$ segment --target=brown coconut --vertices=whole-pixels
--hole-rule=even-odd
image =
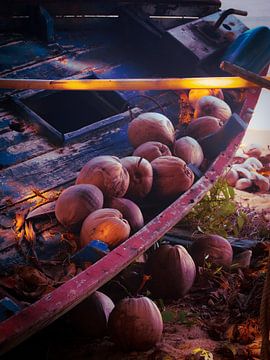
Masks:
[[[262,192],[268,192],[270,188],[270,180],[266,177],[262,175],[257,173],[255,178],[254,183],[259,189]]]
[[[123,215],[118,209],[109,207],[107,209],[107,207],[95,211],[88,215],[88,221],[93,220],[93,221],[96,220],[108,218],[112,217],[116,218],[123,219]],[[108,201],[110,201],[109,199]]]
[[[128,199],[122,198],[114,198],[109,200],[108,205],[109,206],[118,210],[123,214],[123,216],[128,222],[133,232],[135,232],[142,228],[144,225],[144,220],[143,215],[140,209],[137,204],[136,204],[132,201]]]
[[[161,340],[163,328],[163,321],[159,310],[155,303],[146,297],[141,297],[137,298],[126,298],[117,303],[110,315],[108,324],[109,332],[114,343],[122,349],[130,351],[132,350],[139,351],[148,350]]]
[[[108,329],[108,319],[110,314],[114,307],[114,304],[110,298],[106,295],[98,291],[97,291],[87,298],[74,308],[67,313],[69,314],[66,315],[68,323],[75,332],[81,336],[87,337],[92,339],[104,337],[107,333]]]
[[[126,197],[133,199],[141,199],[145,197],[151,191],[153,180],[153,172],[152,167],[149,161],[143,158],[140,158],[136,156],[129,156],[121,159],[122,165],[128,170],[130,180],[128,189],[126,193]]]
[[[188,164],[192,164],[198,167],[203,163],[204,157],[203,151],[199,143],[194,139],[188,136],[186,136],[177,140],[174,145],[174,154],[178,157],[185,161]]]
[[[261,157],[263,151],[263,147],[261,145],[257,144],[250,144],[244,147],[244,153],[250,157],[259,158]]]
[[[103,193],[104,197],[110,198],[111,197],[120,197],[124,196],[128,188],[129,184],[129,176],[128,172],[122,165],[120,159],[114,156],[109,156],[105,155],[103,156],[98,156],[92,159],[85,164],[81,170],[76,180],[76,184],[92,184],[97,186]]]
[[[219,119],[212,116],[202,116],[204,117],[197,118],[197,119],[190,122],[186,129],[186,135],[195,139],[198,141],[202,140],[205,137],[213,134],[220,130],[223,125],[221,121]]]
[[[75,231],[80,230],[82,224],[85,219],[89,214],[98,209],[102,208],[103,204],[103,195],[100,189],[94,185],[86,184],[80,184],[71,186],[63,191],[60,195],[56,202],[55,209],[55,214],[58,221],[64,226],[70,230]]]
[[[185,295],[189,291],[192,286],[196,276],[196,268],[193,260],[184,247],[180,245],[173,246],[169,245],[161,245],[149,258],[146,265],[146,271],[151,277],[148,286],[151,293],[155,298],[170,299],[177,299]]]
[[[227,121],[230,117],[232,114],[231,110],[228,104],[224,101],[214,96],[205,96],[201,98],[200,98],[195,107],[194,116],[195,119],[200,117],[207,116],[212,116],[218,118],[223,123]]]
[[[224,100],[224,96],[222,90],[220,89],[191,89],[188,96],[190,105],[195,109],[197,103],[202,97],[207,96],[214,96]]]
[[[251,187],[253,184],[252,180],[247,178],[241,178],[237,180],[235,184],[235,188],[239,190],[245,190]]]
[[[134,156],[142,157],[146,159],[150,162],[157,158],[161,156],[171,156],[172,154],[170,150],[167,145],[161,143],[156,141],[149,141],[137,147],[133,153],[133,157]]]
[[[128,137],[130,142],[135,149],[142,144],[151,141],[157,141],[169,146],[173,145],[174,139],[174,129],[173,125],[169,119],[165,116],[160,113],[148,112],[140,115],[131,121],[128,128]]]
[[[91,240],[99,240],[105,242],[111,249],[117,246],[123,242],[129,237],[130,231],[130,227],[127,220],[116,217],[109,217],[93,219],[87,217],[83,222],[80,234],[80,246],[81,248],[88,244]]]
[[[173,156],[164,156],[156,159],[152,161],[153,174],[154,174],[153,180],[152,195],[160,199],[166,200],[175,198],[187,190],[191,187],[194,181],[194,174],[188,167],[184,160]]]
[[[235,169],[231,168],[230,168],[225,175],[225,179],[228,185],[231,186],[235,186],[236,183],[239,178],[238,172]]]
[[[195,238],[189,250],[189,252],[197,266],[204,266],[205,261],[212,263],[218,266],[222,266],[228,268],[232,265],[233,251],[231,245],[226,239],[221,236],[217,235],[209,234],[210,235],[205,234],[199,236]]]

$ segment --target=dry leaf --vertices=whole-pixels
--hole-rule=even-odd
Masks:
[[[55,201],[51,201],[53,202],[46,203],[37,207],[28,213],[27,217],[26,218],[27,220],[41,217],[45,216],[54,215],[55,213]]]

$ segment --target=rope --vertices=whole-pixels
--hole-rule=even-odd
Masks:
[[[261,303],[260,308],[260,316],[261,332],[262,336],[261,353],[261,359],[264,360],[270,360],[269,334],[270,326],[270,308],[269,310],[270,302],[270,250],[269,252],[267,270],[266,277],[263,290]]]

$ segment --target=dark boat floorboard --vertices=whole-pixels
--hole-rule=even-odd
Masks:
[[[0,156],[0,163],[3,169],[1,173],[1,190],[2,194],[1,203],[2,210],[0,216],[1,233],[0,237],[2,250],[16,242],[13,227],[16,212],[24,211],[37,204],[41,197],[34,192],[37,191],[48,196],[55,191],[73,183],[77,173],[86,161],[94,156],[102,154],[112,154],[120,156],[125,156],[131,152],[131,148],[127,141],[126,134],[127,125],[130,120],[130,113],[115,115],[116,124],[126,125],[121,129],[111,125],[94,131],[75,143],[58,148],[52,145],[44,138],[38,135],[32,125],[24,121],[16,113],[3,109],[1,113],[0,122],[1,129],[0,136],[1,151]],[[71,77],[83,77],[93,71],[104,77],[123,77],[127,76],[134,77],[149,74],[142,65],[135,67],[121,56],[112,57],[111,45],[106,49],[102,46],[98,46],[93,49],[79,49],[63,57],[52,59],[46,59],[42,62],[32,65],[26,63],[24,67],[8,75],[12,77],[54,78]],[[149,98],[137,97],[138,93],[132,91],[121,94],[128,100],[131,107],[140,106],[143,111],[161,111],[160,107],[165,107],[166,115],[177,122],[178,108],[178,96],[173,92],[148,92],[147,95],[153,95],[157,102],[152,102]],[[18,132],[12,128],[11,123],[22,125],[22,132]],[[99,59],[106,59],[105,50],[110,53],[109,61],[100,63]],[[23,96],[31,91],[23,91]]]

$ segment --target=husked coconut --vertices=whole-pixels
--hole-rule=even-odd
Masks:
[[[241,178],[238,180],[237,181],[235,185],[235,188],[239,190],[243,190],[247,189],[252,186],[252,180],[247,178]]]
[[[205,261],[210,262],[218,266],[223,266],[227,268],[231,266],[233,257],[233,251],[231,245],[228,240],[227,240],[221,236],[212,234],[204,234],[196,237],[193,242],[189,250],[190,254],[197,266],[204,266]]]
[[[216,97],[212,96],[205,96],[201,98],[200,98],[198,102],[196,104],[194,114],[194,118],[197,118],[205,116],[212,116],[217,118],[224,123],[225,122],[231,117],[232,113],[230,108],[228,104],[224,101]]]
[[[224,96],[222,90],[220,89],[191,89],[189,92],[188,96],[190,105],[195,109],[197,103],[199,99],[205,96],[214,96],[224,100]]]
[[[146,297],[140,297],[136,298],[126,298],[118,302],[109,317],[108,326],[110,335],[114,343],[118,345],[123,351],[139,351],[148,350],[161,340],[163,328],[163,323],[161,314],[157,306],[153,301]]]
[[[111,197],[120,197],[124,196],[128,188],[129,184],[129,176],[128,172],[125,167],[122,166],[120,159],[114,156],[104,155],[98,156],[92,159],[85,164],[81,170],[76,180],[76,184],[92,184],[97,186],[103,193],[104,197],[110,198]]]
[[[254,179],[254,184],[258,187],[260,191],[265,192],[269,191],[270,185],[269,179],[266,177],[262,175],[257,173],[256,176],[255,181]]]
[[[151,254],[146,264],[146,271],[151,277],[148,284],[148,287],[152,294],[155,298],[170,299],[177,299],[185,295],[189,291],[193,284],[196,276],[196,268],[192,258],[184,247],[180,245],[173,246],[171,245],[161,245],[158,249]]]
[[[192,185],[194,181],[194,174],[188,167],[184,160],[173,156],[164,156],[156,159],[152,161],[153,173],[154,174],[153,181],[152,194],[158,198],[166,200],[172,199],[178,196],[182,193],[189,189]]]
[[[128,199],[122,198],[114,198],[109,200],[108,206],[109,206],[118,210],[123,214],[123,216],[128,222],[133,232],[135,232],[142,228],[144,225],[144,219],[141,211],[137,204],[136,204],[132,201]]]
[[[123,242],[129,237],[130,231],[130,227],[127,220],[114,217],[110,217],[95,219],[89,218],[87,217],[83,222],[80,234],[80,246],[81,248],[88,244],[91,241],[97,239],[106,243],[111,249],[117,246]]]
[[[259,159],[260,161],[263,165],[270,165],[270,153],[266,154],[262,156],[261,155]]]
[[[108,319],[110,314],[114,307],[114,304],[110,298],[106,295],[98,291],[94,292],[94,293],[68,312],[66,316],[68,321],[71,326],[79,335],[93,339],[98,338],[104,337],[107,333],[108,329]]]
[[[150,162],[157,158],[161,156],[170,156],[172,155],[170,150],[167,145],[160,143],[162,142],[152,141],[145,142],[147,143],[142,144],[138,147],[137,147],[133,153],[133,157],[134,156],[142,157],[146,159]]]
[[[223,125],[221,121],[217,118],[212,116],[204,116],[202,117],[195,119],[197,120],[192,120],[188,125],[186,129],[186,135],[195,139],[198,141],[202,140],[205,137],[213,134],[220,130]]]
[[[226,181],[229,186],[235,186],[236,183],[239,178],[239,176],[236,170],[232,168],[230,168],[230,170],[226,172],[225,179]]]
[[[56,202],[55,209],[55,214],[58,221],[64,226],[72,231],[76,231],[80,230],[82,224],[85,218],[92,212],[103,207],[103,195],[100,189],[94,185],[86,184],[80,184],[71,186],[63,191],[60,195]]]
[[[244,147],[244,153],[250,157],[252,157],[259,158],[262,154],[263,149],[261,145],[257,144],[250,144]]]
[[[239,178],[244,178],[251,179],[252,175],[251,177],[251,172],[245,168],[241,163],[241,165],[239,164],[233,164],[232,167],[232,169],[236,170],[239,176]]]
[[[242,164],[241,163],[242,167],[246,169],[250,172],[255,171],[252,165],[243,163]]]
[[[94,220],[108,218],[114,217],[115,218],[123,219],[123,215],[118,209],[114,208],[104,208],[94,211],[90,214],[89,214],[88,218],[89,222],[91,219],[92,221]]]
[[[199,143],[194,139],[188,136],[179,139],[175,142],[174,147],[174,153],[175,155],[183,160],[188,164],[192,164],[198,167],[203,163],[204,157],[203,151]]]
[[[243,164],[244,167],[250,167],[255,170],[261,170],[263,168],[263,164],[256,158],[255,157],[251,157],[247,159],[246,159],[244,163]]]
[[[121,159],[122,165],[128,170],[130,180],[128,189],[125,196],[132,199],[145,198],[147,194],[151,191],[153,180],[153,170],[151,165],[149,161],[143,158],[140,158],[136,156],[129,156]]]
[[[135,149],[142,144],[151,141],[157,141],[162,143],[168,146],[172,146],[174,139],[174,134],[175,132],[174,127],[170,120],[165,116],[159,113],[151,112],[141,114],[131,121],[128,127],[128,137],[130,142]]]
[[[238,149],[235,154],[233,160],[235,164],[240,164],[244,163],[245,160],[248,159],[248,156],[244,153],[242,148],[238,148]]]

